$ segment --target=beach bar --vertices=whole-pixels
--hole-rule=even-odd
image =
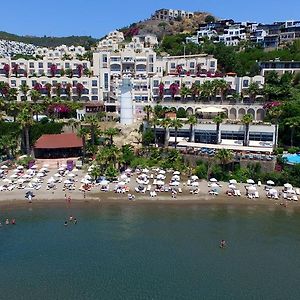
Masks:
[[[81,156],[82,152],[83,142],[82,144],[82,139],[73,133],[63,133],[61,134],[45,134],[40,137],[36,142],[34,146],[34,153],[36,158],[57,158],[76,157]]]

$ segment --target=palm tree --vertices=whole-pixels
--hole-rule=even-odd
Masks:
[[[118,128],[109,128],[105,130],[104,133],[105,135],[109,137],[110,141],[110,145],[113,145],[113,137],[119,135],[120,132]]]
[[[245,130],[244,142],[243,144],[244,146],[248,146],[249,144],[249,132],[250,124],[251,124],[253,120],[253,116],[250,114],[245,114],[242,119],[242,122],[245,126],[246,127]]]
[[[74,133],[74,130],[79,123],[80,122],[76,119],[72,118],[69,118],[67,123],[70,127],[71,126],[72,133]]]
[[[88,124],[90,128],[91,138],[91,143],[93,147],[95,144],[95,140],[96,130],[99,124],[99,119],[94,115],[90,115],[92,116],[85,116],[85,117],[84,121]]]
[[[150,115],[153,111],[153,109],[151,105],[148,105],[144,106],[143,110],[146,114],[146,119],[149,124],[150,116]]]
[[[223,79],[218,79],[214,81],[216,88],[216,90],[220,93],[221,97],[221,103],[223,103],[223,100],[224,102],[226,92],[229,90],[229,84]]]
[[[195,115],[190,115],[185,123],[190,125],[190,133],[189,142],[194,142],[194,127],[197,123],[197,119]]]
[[[173,118],[170,122],[170,125],[169,126],[174,128],[175,132],[175,150],[177,147],[177,143],[178,129],[182,128],[183,127],[183,123],[180,119],[176,118],[174,120]]]
[[[201,91],[201,87],[199,83],[195,83],[195,82],[192,84],[191,91],[193,98],[193,100],[196,100],[196,98],[199,99],[199,96]]]
[[[224,117],[222,114],[220,114],[216,115],[213,119],[213,121],[216,125],[216,129],[217,139],[216,143],[217,141],[217,144],[220,144],[221,143],[220,134],[220,125],[223,121]]]
[[[29,95],[30,93],[31,101],[33,101],[35,103],[40,99],[41,95],[42,94],[38,91],[34,89],[31,89]]]
[[[299,127],[300,125],[300,117],[298,116],[294,117],[291,117],[286,120],[285,125],[289,127],[291,129],[290,146],[293,147],[294,143],[294,141],[295,129]]]
[[[268,109],[268,113],[272,121],[275,125],[275,140],[274,142],[276,148],[278,144],[278,128],[279,120],[283,112],[281,107],[279,106],[275,106],[277,107],[274,107],[269,110]]]
[[[20,107],[17,103],[17,102],[14,101],[12,102],[7,103],[6,109],[7,107],[7,114],[13,117],[14,122],[16,122],[16,119],[20,109]]]
[[[214,86],[212,82],[210,81],[204,81],[202,85],[201,86],[201,96],[207,98],[208,102],[209,100],[210,102],[213,95],[214,91]]]
[[[24,100],[27,100],[27,96],[28,92],[30,89],[30,88],[26,83],[22,83],[19,88],[20,92],[23,94],[24,98]]]
[[[233,160],[234,156],[232,151],[228,149],[219,149],[216,154],[215,157],[219,160],[221,164],[223,169],[225,169],[226,164]]]
[[[187,96],[191,94],[191,90],[187,87],[184,85],[183,85],[180,91],[180,94],[183,100],[185,100]]]
[[[52,86],[50,83],[46,83],[44,87],[46,89],[48,98],[52,97],[51,96],[51,92]]]
[[[166,119],[162,119],[160,122],[160,125],[164,128],[165,136],[164,146],[165,148],[168,144],[169,138],[169,127],[171,119],[169,118],[164,118]]]
[[[8,91],[7,97],[9,101],[15,101],[17,100],[18,92],[17,88],[10,88]]]
[[[254,101],[257,95],[259,94],[260,90],[259,84],[255,82],[251,82],[253,83],[250,83],[248,88],[245,91],[246,94],[248,94],[251,100]]]
[[[32,108],[32,112],[34,113],[36,118],[36,122],[38,122],[38,117],[39,113],[45,112],[44,111],[44,106],[40,104],[36,103]]]
[[[17,120],[19,123],[24,133],[25,138],[24,145],[26,150],[26,154],[29,155],[30,155],[30,145],[29,130],[33,123],[32,114],[30,110],[26,108],[24,108],[19,114]]]
[[[150,120],[150,123],[153,127],[154,134],[155,144],[156,146],[157,142],[156,128],[160,123],[159,119],[155,116]]]
[[[84,162],[86,154],[86,138],[89,132],[89,130],[85,127],[81,126],[81,127],[78,131],[78,137],[79,135],[82,139],[83,146],[82,155],[82,161]]]

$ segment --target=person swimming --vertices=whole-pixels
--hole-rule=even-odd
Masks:
[[[68,226],[68,221],[65,221],[64,224],[64,226]]]
[[[73,220],[74,224],[77,224],[77,219],[75,217]]]
[[[221,240],[220,244],[220,248],[225,248],[226,246],[226,241],[225,240]]]
[[[71,215],[70,214],[69,221],[73,221],[73,216]]]
[[[8,225],[10,224],[9,219],[6,219],[5,224]]]

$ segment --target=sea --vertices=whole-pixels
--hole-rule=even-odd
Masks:
[[[0,220],[16,218],[16,225],[3,225],[0,229],[0,299],[174,299],[300,299],[300,211],[287,209],[280,207],[265,207],[193,204],[189,205],[147,204],[130,205],[114,204],[96,205],[84,204],[68,207],[63,205],[38,207],[32,206],[10,209],[4,207],[0,209]],[[77,224],[71,223],[63,224],[71,215],[77,218]],[[222,239],[226,240],[227,246],[223,250],[219,246]]]

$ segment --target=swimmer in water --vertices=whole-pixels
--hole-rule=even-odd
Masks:
[[[220,248],[225,248],[226,246],[226,241],[225,240],[221,240],[220,244]]]
[[[69,218],[69,221],[73,221],[73,217],[72,214]]]
[[[66,220],[64,223],[64,226],[68,226],[68,222]]]
[[[6,219],[5,224],[8,225],[9,225],[9,221],[10,220]]]
[[[77,219],[76,218],[72,219],[74,220],[74,224],[77,224]]]

